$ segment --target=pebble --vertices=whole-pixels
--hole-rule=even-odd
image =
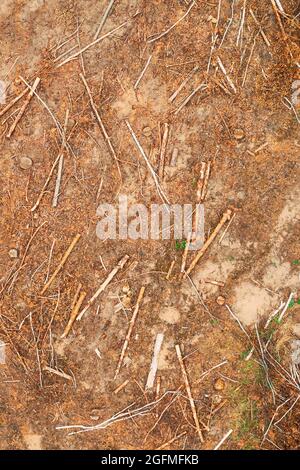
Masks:
[[[33,162],[32,161],[29,157],[21,157],[19,163],[20,168],[24,170],[29,170],[27,169],[31,168]]]
[[[9,254],[10,258],[16,259],[17,257],[18,259],[18,250],[14,248],[9,250]]]
[[[90,415],[90,419],[94,420],[95,421],[99,420],[101,414],[101,410],[99,409],[93,409],[92,411],[91,409]]]
[[[143,135],[146,137],[150,137],[152,135],[152,131],[150,127],[146,126],[148,127],[144,127],[142,133],[143,131]]]
[[[241,140],[245,137],[245,133],[243,129],[235,129],[234,132],[234,136],[236,140]]]
[[[225,303],[225,298],[222,296],[218,296],[217,300],[215,301],[219,304],[217,305],[223,306]]]
[[[219,378],[215,381],[214,385],[214,389],[217,391],[221,391],[224,390],[225,386],[225,384],[224,380],[223,380]]]

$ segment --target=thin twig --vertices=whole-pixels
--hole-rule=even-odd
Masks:
[[[100,23],[95,34],[94,39],[95,40],[96,40],[101,32],[108,17],[111,11],[114,4],[115,0],[110,0],[110,1],[103,15]]]
[[[40,294],[44,294],[45,292],[50,286],[64,265],[81,236],[80,234],[77,234],[72,241],[70,245],[65,253],[62,258],[58,266],[48,281],[44,286]]]
[[[20,110],[14,122],[10,128],[6,136],[8,138],[10,138],[23,115],[33,96],[35,91],[40,83],[40,79],[41,78],[37,77],[30,91],[26,100]]]
[[[118,30],[124,27],[131,20],[127,20],[120,25],[97,39],[93,41],[83,48],[71,56],[66,59],[61,63],[57,65],[57,69],[58,68],[73,60],[83,53],[91,47],[96,44],[108,37],[114,33]]]
[[[209,247],[215,239],[222,228],[226,222],[230,221],[230,220],[232,216],[232,211],[231,209],[227,209],[224,213],[221,220],[215,229],[194,258],[189,267],[187,271],[185,272],[184,277],[187,277],[195,267],[198,262],[203,256]]]
[[[137,89],[147,69],[150,64],[152,58],[152,54],[151,54],[148,59],[143,69],[134,86],[134,89]]]
[[[198,434],[201,443],[205,442],[204,441],[202,433],[200,427],[199,420],[197,414],[194,400],[192,394],[190,386],[188,377],[183,360],[180,346],[176,345],[175,347],[178,359],[181,369],[182,374],[184,381],[186,390],[189,400],[194,420]]]
[[[115,372],[114,379],[115,380],[119,373],[122,365],[127,348],[129,343],[134,325],[139,311],[140,305],[141,302],[144,295],[145,289],[144,285],[140,290],[138,297],[133,314],[130,321],[128,330],[122,349],[117,367]]]
[[[141,154],[147,165],[153,178],[156,187],[159,195],[163,202],[169,204],[167,197],[164,192],[160,185],[158,178],[145,152],[137,138],[136,134],[134,132],[128,120],[124,120],[134,141],[136,146]]]
[[[157,35],[153,35],[156,36],[151,38],[153,39],[148,39],[147,41],[148,43],[152,43],[160,39],[166,35],[183,20],[184,20],[186,16],[190,13],[191,9],[195,6],[196,2],[194,0],[190,5],[186,13],[173,24],[173,25],[163,32]]]
[[[88,302],[87,304],[80,313],[77,318],[77,321],[80,321],[86,312],[93,304],[99,296],[105,289],[115,276],[124,266],[130,257],[126,254],[119,262],[107,277],[96,292],[91,298]]]
[[[91,91],[85,78],[82,74],[80,74],[80,78],[81,78],[88,94],[90,102],[91,107],[96,118],[98,124],[103,134],[111,154],[115,160],[118,171],[120,178],[121,179],[122,179],[121,172],[117,156],[114,148],[111,142],[111,140],[107,132],[102,120],[96,107],[92,96]]]

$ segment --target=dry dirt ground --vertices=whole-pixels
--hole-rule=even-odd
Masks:
[[[300,336],[300,264],[299,107],[296,100],[299,83],[299,0],[280,0],[284,11],[275,13],[272,1],[238,0],[198,0],[192,4],[183,0],[69,0],[2,0],[0,6],[1,110],[26,88],[20,76],[31,86],[38,76],[41,83],[10,138],[6,138],[28,94],[1,116],[0,127],[0,336],[1,342],[0,387],[0,448],[10,449],[155,449],[165,444],[170,449],[212,449],[231,430],[221,449],[272,449],[299,448],[300,390],[297,341]],[[159,181],[172,204],[196,203],[202,161],[212,164],[205,204],[205,233],[208,238],[228,207],[236,214],[222,239],[218,236],[186,280],[179,276],[183,251],[171,240],[99,240],[96,235],[98,204],[117,203],[119,194],[127,194],[131,203],[161,203],[151,175],[126,126],[128,120],[156,172],[159,166],[164,126],[169,123],[164,176]],[[69,319],[78,286],[86,293],[84,306],[125,253],[131,258],[90,308],[81,321],[74,324],[67,338],[60,338]],[[119,376],[113,378],[139,291],[143,285],[146,289]],[[200,442],[174,345],[181,347],[204,442]],[[144,392],[157,333],[164,333],[154,390]],[[77,233],[82,236],[47,291],[41,291]],[[58,168],[50,171],[62,151],[64,158],[58,207],[51,207]],[[80,74],[84,75],[108,135],[107,140],[98,125]],[[113,4],[99,37],[124,24],[95,45],[91,45],[109,2]],[[278,313],[265,329],[266,321],[282,302],[288,305],[281,322]],[[100,426],[85,433],[71,433],[82,428],[56,429],[71,425]],[[125,420],[112,420],[101,427],[101,423],[130,406]],[[172,103],[169,98],[190,73],[190,77]],[[206,84],[176,113],[183,101],[202,83]],[[62,65],[63,61],[89,45],[88,49]],[[175,264],[169,280],[165,277],[173,260]],[[118,394],[113,391],[127,379],[127,384]],[[145,65],[148,65],[137,87],[133,88]],[[171,165],[173,150],[178,149],[177,161]],[[42,198],[36,210],[31,210],[41,194]],[[216,302],[220,295],[226,300],[223,306]],[[222,286],[206,283],[207,279],[220,282]],[[222,71],[218,57],[226,69],[227,77]],[[188,266],[195,253],[188,253]],[[133,410],[144,407],[137,417]],[[65,129],[67,144],[62,144]],[[185,18],[169,30],[186,13]]]

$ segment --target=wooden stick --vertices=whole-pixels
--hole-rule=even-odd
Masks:
[[[233,431],[234,430],[230,429],[221,440],[215,447],[214,450],[218,450],[221,446],[227,439],[231,434]]]
[[[112,8],[115,1],[116,0],[110,0],[110,2],[107,7],[102,18],[98,28],[97,29],[96,34],[95,32],[94,40],[96,40],[101,32],[106,21],[110,13]]]
[[[126,351],[129,343],[133,328],[139,311],[140,304],[144,295],[145,289],[144,285],[140,290],[136,305],[132,316],[130,321],[128,330],[123,346],[118,364],[115,373],[114,380],[115,380],[119,373],[121,368]]]
[[[77,302],[82,286],[82,285],[83,284],[79,283],[73,299],[71,306],[71,310],[72,312]]]
[[[48,281],[44,286],[40,294],[44,294],[45,292],[50,286],[60,271],[63,267],[68,258],[76,244],[79,240],[81,236],[80,234],[77,234],[74,238],[67,250],[63,256],[58,266]]]
[[[175,345],[175,347],[178,359],[181,369],[182,374],[184,381],[186,390],[189,400],[194,420],[199,437],[201,443],[205,442],[204,441],[199,422],[198,418],[194,401],[191,390],[188,377],[183,360],[180,346],[179,345]]]
[[[194,0],[189,7],[186,13],[173,24],[173,25],[163,32],[157,35],[155,35],[155,37],[151,39],[151,38],[146,41],[149,43],[155,42],[167,34],[177,25],[190,13],[191,9],[195,6],[196,2]]]
[[[60,157],[58,164],[58,168],[56,182],[55,187],[52,204],[52,207],[57,207],[58,203],[59,194],[62,176],[63,165],[64,161],[63,151],[64,147],[67,149],[66,144],[66,134],[69,116],[69,109],[67,109],[66,114],[64,126],[63,138],[61,146]]]
[[[99,288],[91,298],[88,302],[87,304],[80,313],[77,318],[77,321],[80,321],[86,312],[96,300],[99,296],[105,289],[119,271],[120,270],[124,267],[129,258],[129,255],[125,255],[110,273],[105,280],[100,286]]]
[[[160,156],[159,167],[159,178],[162,180],[164,176],[165,160],[166,151],[169,133],[169,125],[170,124],[166,123],[164,125],[164,131],[162,140]]]
[[[148,390],[153,388],[157,370],[158,366],[158,361],[159,355],[163,341],[164,337],[164,333],[158,333],[156,337],[152,359],[150,369],[147,380],[145,390]]]
[[[134,86],[134,89],[137,89],[139,85],[139,84],[143,77],[150,63],[152,58],[152,54],[151,54],[148,59],[143,69]]]
[[[156,449],[157,450],[161,450],[167,447],[177,440],[181,438],[182,437],[188,433],[185,431],[183,432],[177,436],[176,436]]]
[[[112,144],[102,120],[96,107],[92,96],[91,91],[85,78],[82,73],[81,75],[80,73],[80,78],[81,78],[86,89],[89,97],[91,107],[101,131],[102,131],[104,137],[108,146],[109,150],[111,154],[115,160],[118,171],[121,178],[121,173],[119,164],[117,156],[114,148]]]
[[[60,155],[58,155],[52,166],[49,174],[40,193],[36,202],[32,208],[31,207],[31,212],[34,212],[38,207],[44,195],[46,189],[50,181],[54,171],[59,161],[60,157]]]
[[[166,276],[166,280],[169,280],[173,270],[175,264],[175,260],[173,260],[169,268],[168,272]]]
[[[57,69],[58,68],[69,62],[77,57],[94,45],[98,43],[114,33],[115,32],[125,26],[129,21],[125,21],[120,25],[97,39],[93,41],[89,44],[80,50],[78,51],[73,55],[66,59],[61,63],[57,65]]]
[[[192,235],[193,234],[189,233],[187,238],[185,248],[182,256],[181,271],[179,271],[183,274],[185,271],[186,264],[189,248],[191,240]]]
[[[236,95],[237,91],[236,88],[233,82],[227,73],[227,72],[220,58],[218,57],[217,56],[217,61],[219,66],[225,77],[228,83]]]
[[[131,126],[128,120],[125,120],[126,125],[133,139],[136,146],[146,163],[154,181],[157,191],[163,203],[165,203],[169,204],[169,203],[168,199],[159,183],[157,176],[145,152]]]
[[[223,233],[221,237],[220,236],[219,244],[221,244],[223,240],[231,225],[236,215],[236,213],[234,213],[233,216],[232,216],[230,221]]]
[[[195,66],[192,70],[187,76],[181,83],[179,86],[170,97],[169,100],[170,104],[171,103],[175,100],[177,96],[180,92],[185,86],[193,75],[199,70],[199,66]]]
[[[77,302],[73,308],[71,312],[70,318],[68,323],[62,335],[61,334],[61,338],[66,338],[69,333],[72,327],[72,326],[76,319],[78,315],[79,311],[86,296],[86,292],[82,292]]]
[[[259,32],[261,35],[267,46],[270,47],[271,45],[266,35],[263,30],[261,25],[260,24],[251,8],[250,7],[249,11],[254,21],[258,27],[259,28]]]
[[[176,115],[180,112],[183,107],[188,103],[197,92],[203,90],[207,89],[207,85],[203,82],[196,87],[183,101],[174,113]]]
[[[201,200],[202,191],[204,183],[207,163],[202,161],[201,164],[200,176],[198,181],[197,184],[197,202],[200,202]]]
[[[50,373],[52,373],[61,377],[68,380],[73,381],[73,377],[69,375],[64,372],[58,370],[50,367],[48,366],[46,366],[42,369]]]
[[[126,380],[120,385],[115,389],[113,393],[116,394],[117,394],[126,387],[129,382],[129,379]]]
[[[272,6],[278,23],[283,37],[284,41],[287,41],[288,38],[283,26],[281,18],[277,8],[277,6],[274,0],[271,0]]]
[[[211,170],[211,161],[209,161],[206,165],[205,171],[205,175],[203,185],[201,192],[200,202],[203,203],[205,200],[207,192],[208,184],[209,179]]]
[[[0,117],[2,116],[16,103],[27,93],[29,92],[29,89],[27,88],[16,97],[4,108],[0,111]]]
[[[203,256],[209,247],[215,239],[222,228],[226,222],[230,220],[232,216],[232,211],[231,209],[227,209],[224,213],[221,220],[213,232],[199,251],[191,263],[190,266],[184,275],[185,278],[189,275],[194,268],[198,262]]]
[[[37,77],[30,91],[26,100],[20,110],[14,122],[10,128],[6,136],[8,138],[10,138],[14,131],[17,125],[25,112],[26,109],[34,94],[34,93],[38,86],[40,82],[40,78],[38,77]]]
[[[204,282],[210,284],[215,285],[220,287],[224,287],[225,285],[225,283],[220,281],[211,280],[209,279],[205,279]]]

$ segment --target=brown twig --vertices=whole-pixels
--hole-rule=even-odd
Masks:
[[[116,395],[117,394],[126,387],[129,382],[129,379],[126,380],[115,389],[113,393]]]
[[[118,171],[120,178],[121,179],[122,179],[121,172],[117,156],[114,148],[111,142],[111,140],[107,132],[102,120],[96,107],[92,96],[91,91],[85,78],[82,73],[81,75],[80,73],[80,77],[85,87],[89,97],[91,107],[101,131],[102,131],[104,137],[108,146],[109,150],[111,154],[115,160]]]
[[[77,234],[72,241],[70,245],[65,253],[62,258],[61,261],[56,269],[48,281],[44,286],[40,294],[44,294],[45,292],[50,286],[60,271],[63,267],[68,258],[76,244],[79,240],[81,236],[80,234]]]
[[[16,97],[4,108],[0,111],[0,117],[2,116],[15,104],[27,93],[29,92],[28,88],[27,88],[24,90]]]
[[[122,365],[127,348],[131,337],[132,332],[139,310],[140,304],[144,295],[145,289],[144,285],[140,290],[138,297],[133,314],[130,321],[128,330],[123,346],[120,356],[118,364],[115,372],[114,379],[115,380],[119,373]]]
[[[215,239],[222,228],[226,222],[227,222],[231,219],[232,215],[232,211],[231,209],[227,209],[224,213],[221,220],[213,232],[199,251],[191,263],[187,271],[185,272],[184,277],[187,277],[195,267],[198,262],[203,256],[209,247]]]
[[[37,77],[30,91],[26,100],[20,110],[14,122],[10,128],[6,136],[8,138],[10,138],[14,131],[17,125],[25,112],[26,109],[34,94],[34,93],[38,86],[40,82],[40,78],[38,77]]]
[[[57,69],[58,68],[69,62],[79,56],[91,47],[96,44],[108,37],[126,25],[130,20],[122,23],[122,24],[115,28],[111,30],[102,36],[97,39],[93,41],[83,48],[71,56],[64,60],[64,61],[57,65]]]
[[[188,433],[185,431],[183,432],[177,436],[176,436],[156,449],[157,450],[161,450],[169,446],[174,442],[182,437]]]
[[[167,145],[169,133],[169,125],[170,124],[166,123],[164,125],[164,132],[163,134],[161,147],[159,165],[159,172],[158,170],[159,177],[162,181],[164,176],[165,162],[165,158]]]
[[[105,289],[115,276],[124,266],[128,260],[130,256],[126,255],[125,255],[110,273],[105,280],[101,285],[94,295],[90,299],[87,304],[80,313],[77,318],[77,321],[80,321],[86,312],[96,300],[99,296]]]
[[[205,442],[204,441],[202,433],[200,427],[199,420],[197,414],[195,405],[190,386],[188,377],[185,366],[183,360],[180,346],[176,345],[175,347],[178,359],[181,369],[182,374],[184,381],[186,390],[189,400],[194,420],[199,437],[201,443]]]
[[[61,334],[61,338],[66,338],[69,333],[72,327],[72,326],[76,319],[78,315],[80,309],[83,303],[86,296],[86,292],[82,292],[80,295],[78,300],[73,308],[72,307],[70,318],[66,327],[62,335]]]

